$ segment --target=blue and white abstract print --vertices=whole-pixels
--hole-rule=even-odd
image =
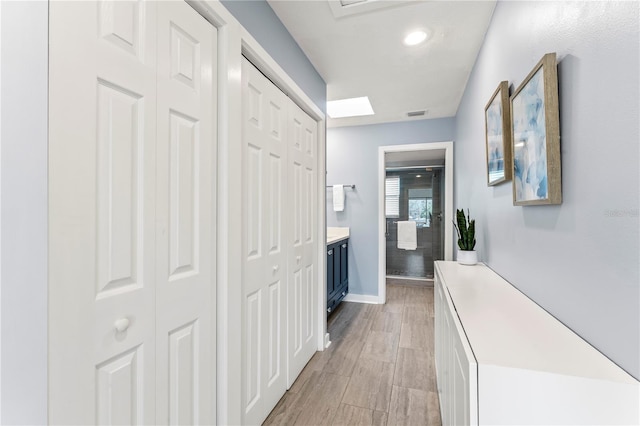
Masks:
[[[488,169],[489,179],[489,183],[495,182],[505,177],[504,151],[503,136],[502,108],[501,101],[501,93],[498,92],[491,103],[486,112]]]
[[[516,201],[522,201],[543,200],[548,198],[547,162],[543,70],[541,67],[514,99],[512,103],[513,137],[514,175],[515,195]]]

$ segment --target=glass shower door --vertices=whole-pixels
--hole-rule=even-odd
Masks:
[[[386,221],[386,273],[388,277],[418,279],[432,279],[434,272],[433,259],[442,259],[443,253],[443,236],[442,205],[443,186],[442,170],[438,168],[427,170],[423,167],[410,170],[387,172],[387,191],[386,202],[388,207]],[[398,221],[412,221],[416,223],[416,240],[417,246],[415,250],[405,250],[397,248],[398,228]],[[389,188],[393,188],[392,195]]]

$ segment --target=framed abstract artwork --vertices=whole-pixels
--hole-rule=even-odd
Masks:
[[[542,205],[561,204],[562,200],[558,91],[556,53],[547,53],[539,62],[511,96],[511,130],[513,185],[513,204],[522,206],[527,205]]]
[[[486,150],[487,172],[487,185],[492,186],[507,181],[511,180],[511,133],[510,129],[511,119],[509,97],[509,89],[507,81],[502,81],[491,97],[485,108],[485,128]]]

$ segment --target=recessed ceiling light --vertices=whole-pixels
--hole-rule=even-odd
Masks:
[[[408,46],[413,46],[419,44],[423,42],[427,39],[427,34],[426,32],[421,30],[417,30],[417,31],[412,32],[406,36],[404,40],[404,44]]]
[[[370,103],[369,98],[365,96],[365,97],[352,98],[332,101],[327,101],[327,114],[332,118],[339,118],[359,116],[374,115],[374,112]]]

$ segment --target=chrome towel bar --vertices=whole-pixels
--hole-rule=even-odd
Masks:
[[[355,189],[356,185],[354,184],[344,184],[343,187],[348,188],[350,188]],[[327,185],[326,188],[333,188],[333,185]]]

